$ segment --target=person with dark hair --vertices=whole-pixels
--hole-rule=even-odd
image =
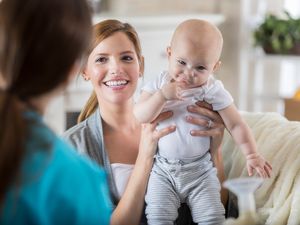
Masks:
[[[65,88],[71,78],[79,71],[81,59],[90,43],[91,31],[91,19],[87,3],[83,0],[28,0],[24,1],[14,0],[3,0],[0,5],[0,139],[0,224],[109,224],[111,216],[112,208],[105,172],[97,165],[88,159],[81,156],[49,129],[42,120],[42,116],[50,100]]]
[[[147,135],[143,130],[145,125],[138,122],[133,113],[134,102],[133,95],[136,90],[138,79],[143,76],[144,66],[144,59],[142,55],[138,35],[131,25],[117,20],[105,20],[95,25],[88,58],[82,70],[82,76],[87,81],[91,81],[94,91],[80,115],[78,124],[65,132],[64,138],[72,144],[79,152],[88,156],[104,167],[107,173],[113,202],[115,208],[113,212],[112,223],[117,222],[118,215],[126,215],[125,224],[146,224],[145,217],[140,218],[144,212],[144,198],[148,180],[156,151],[157,139],[175,130],[175,126],[166,126],[159,137],[154,133],[154,142],[143,141]],[[191,113],[205,115],[214,122],[214,128],[204,131],[200,129],[200,125],[207,124],[206,120],[197,119],[193,115],[185,122],[199,125],[199,130],[194,130],[193,136],[207,136],[212,137],[212,158],[217,168],[220,181],[224,180],[224,174],[221,156],[219,149],[224,130],[223,122],[218,113],[214,112],[204,103],[198,103],[189,107]],[[192,223],[191,218],[187,216],[187,207],[182,207],[176,224],[182,224],[187,225]],[[158,123],[171,117],[173,113],[169,111],[159,115],[160,120],[151,123],[153,131]],[[226,200],[226,194],[224,194],[224,203]],[[162,205],[165,199],[161,199]]]

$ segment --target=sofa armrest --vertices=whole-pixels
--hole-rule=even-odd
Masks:
[[[278,113],[254,113],[242,112],[242,116],[249,126],[253,133],[257,144],[257,149],[271,164],[273,168],[271,179],[266,179],[262,185],[255,193],[256,204],[260,214],[266,222],[266,224],[270,224],[274,225],[278,224],[300,224],[300,219],[299,215],[300,207],[300,194],[298,194],[300,189],[300,122],[290,122]],[[225,173],[228,179],[247,176],[247,170],[245,166],[246,159],[240,149],[234,143],[230,135],[226,132],[223,142],[223,153]]]

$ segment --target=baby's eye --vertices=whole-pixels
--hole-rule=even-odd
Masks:
[[[181,65],[186,65],[186,63],[182,60],[177,60],[177,62]]]
[[[98,57],[95,61],[99,63],[103,63],[107,62],[108,59],[105,57]]]
[[[200,66],[196,67],[197,72],[198,71],[202,71],[207,69],[203,66]]]
[[[123,55],[121,59],[125,61],[129,62],[133,60],[133,57],[128,55],[124,55],[124,57]]]

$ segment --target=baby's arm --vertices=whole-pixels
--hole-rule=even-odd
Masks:
[[[249,176],[252,176],[254,169],[262,177],[270,177],[270,175],[272,168],[268,162],[257,152],[256,144],[253,136],[250,129],[246,123],[245,123],[240,114],[233,104],[223,110],[220,110],[219,112],[224,121],[226,127],[232,136],[236,143],[241,149],[245,155],[247,160],[247,167]]]
[[[147,123],[152,121],[159,115],[162,110],[164,105],[165,105],[166,100],[162,94],[160,90],[152,94],[144,91],[143,90],[138,101],[135,105],[134,108],[134,114],[138,121],[142,123]]]
[[[239,146],[242,150],[245,155],[250,155],[248,154],[256,153],[256,144],[253,136],[248,126],[243,120],[240,114],[234,105],[235,104],[231,104],[230,106],[224,109],[219,111],[220,114],[224,122],[227,129],[230,133],[232,136],[234,140]]]
[[[152,94],[148,92],[144,91],[142,91],[141,95],[137,103],[135,104],[134,109],[134,114],[138,121],[142,123],[147,123],[153,121],[161,112],[167,100],[178,99],[179,99],[177,84],[174,82],[170,83],[166,83],[163,87]]]

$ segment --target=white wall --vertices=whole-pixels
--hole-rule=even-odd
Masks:
[[[114,17],[133,16],[179,14],[194,14],[216,13],[224,15],[225,21],[219,26],[224,36],[224,47],[221,59],[222,65],[220,71],[216,74],[218,78],[222,80],[227,89],[231,92],[239,109],[249,111],[277,111],[282,113],[282,98],[291,96],[300,83],[297,72],[299,71],[300,57],[293,57],[292,59],[284,57],[273,57],[257,56],[253,54],[252,34],[253,30],[263,18],[266,12],[270,12],[278,14],[283,13],[283,4],[287,7],[292,7],[285,4],[293,1],[293,8],[300,10],[299,5],[299,0],[212,0],[208,1],[190,0],[183,1],[181,0],[153,0],[149,1],[139,0],[107,0],[104,2],[111,10],[104,15]],[[83,107],[88,95],[89,88],[85,85],[78,85],[73,87],[63,99],[59,99],[52,105],[63,105],[64,110],[71,111],[76,111]],[[54,116],[55,111],[49,110],[48,116],[48,120],[59,132],[63,131],[65,115]],[[160,42],[151,41],[148,47],[152,48],[153,44],[161,46],[166,38],[162,38]],[[141,36],[142,41],[148,39],[139,31],[140,27],[136,27]],[[154,67],[157,65],[150,65],[146,57],[146,67]],[[159,53],[157,57],[150,57],[160,59],[164,55]],[[148,42],[144,41],[143,45],[147,47]],[[71,100],[76,98],[76,102]]]

